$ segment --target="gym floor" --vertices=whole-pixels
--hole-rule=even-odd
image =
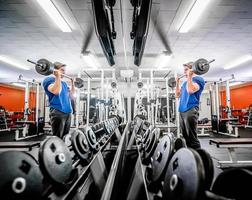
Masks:
[[[229,160],[228,149],[226,148],[217,148],[216,145],[210,145],[209,142],[210,139],[221,138],[229,138],[231,137],[220,134],[214,133],[210,133],[210,136],[208,137],[199,137],[199,139],[201,143],[202,148],[208,151],[210,154],[214,163],[215,168],[214,171],[214,180],[222,170],[223,169],[218,168],[218,163],[216,163],[220,160]],[[235,149],[236,155],[238,160],[252,160],[252,156],[251,151],[252,153],[252,147],[250,148],[246,148],[237,148]],[[252,138],[252,129],[246,128],[239,128],[239,134],[240,138]]]

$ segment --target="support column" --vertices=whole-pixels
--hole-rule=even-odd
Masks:
[[[88,127],[89,123],[89,119],[90,105],[90,79],[88,76],[88,81],[87,96],[87,120],[86,124]]]
[[[147,102],[149,103],[150,101],[150,90],[149,92],[150,88],[150,81],[151,80],[147,79]],[[148,104],[147,107],[148,118],[148,122],[151,122],[151,116],[150,109],[150,105]]]
[[[150,87],[151,95],[151,124],[154,125],[154,101],[153,103],[154,97],[154,92],[153,88],[154,84],[153,79],[153,70],[151,70],[150,73],[150,81],[151,89]]]
[[[176,98],[176,117],[177,131],[177,136],[179,139],[180,135],[180,127],[179,114],[180,114],[179,111],[179,98]],[[175,74],[175,78],[178,76],[176,71]]]
[[[169,96],[169,89],[168,82],[168,78],[166,78],[166,95],[167,99],[166,97],[167,101],[167,119],[168,131],[170,134],[170,111]]]
[[[227,80],[226,83],[226,106],[228,107],[227,116],[229,118],[231,118],[231,111],[230,96],[230,89],[229,80]]]

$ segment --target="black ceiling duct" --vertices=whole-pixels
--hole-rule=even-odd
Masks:
[[[110,66],[113,66],[115,63],[114,59],[115,51],[114,45],[112,37],[113,36],[115,38],[114,34],[112,35],[108,14],[106,9],[105,6],[104,0],[92,0],[92,7],[94,19],[94,23],[96,34],[98,38],[102,48],[105,56]],[[107,5],[111,7],[114,5]],[[113,33],[114,31],[114,26],[113,28]],[[113,0],[114,3],[113,4],[116,2],[114,1]]]
[[[132,25],[132,30],[130,34],[131,39],[134,39],[133,50],[134,60],[134,64],[138,66],[140,66],[143,54],[148,33],[148,30],[151,12],[152,0],[131,0],[131,3],[134,8],[133,14]]]

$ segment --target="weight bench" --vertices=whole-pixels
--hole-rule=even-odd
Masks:
[[[28,141],[30,142],[26,141],[28,142],[0,142],[0,149],[1,149],[5,148],[9,150],[12,149],[20,148],[24,149],[22,148],[26,149],[27,147],[28,151],[31,151],[33,147],[37,146],[40,147],[40,143],[42,142],[38,141]]]
[[[252,160],[237,160],[236,151],[235,153],[235,148],[247,148],[252,147],[252,138],[235,138],[237,139],[229,138],[225,138],[221,139],[210,139],[209,142],[210,145],[216,145],[217,148],[226,148],[228,149],[228,153],[230,160],[228,161],[218,161],[219,166],[217,167],[221,168],[238,167],[252,167]]]
[[[196,134],[199,136],[209,136],[209,133],[205,133],[205,130],[210,131],[212,130],[212,125],[208,123],[209,124],[198,124],[197,129],[198,129],[200,133]]]

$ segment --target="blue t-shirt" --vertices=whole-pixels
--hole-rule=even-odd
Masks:
[[[46,77],[43,81],[42,85],[43,85],[46,95],[48,96],[50,107],[51,108],[55,109],[64,113],[72,113],[72,108],[71,104],[70,95],[69,89],[67,83],[63,81],[61,81],[61,86],[62,86],[60,94],[56,95],[55,95],[48,90],[48,87],[49,85],[54,83],[55,81],[55,77]]]
[[[199,76],[196,76],[192,78],[193,82],[198,84],[199,86],[199,90],[196,92],[192,94],[189,94],[187,91],[187,82],[185,82],[182,84],[181,91],[180,101],[179,108],[179,112],[185,112],[195,107],[199,107],[200,97],[201,94],[204,88],[205,84],[205,82],[203,78]]]

